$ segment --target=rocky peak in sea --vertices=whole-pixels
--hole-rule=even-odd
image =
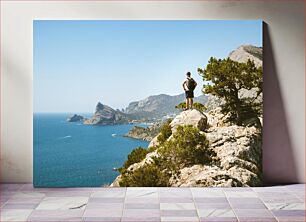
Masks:
[[[108,106],[103,104],[100,102],[97,103],[96,108],[94,115],[90,118],[85,120],[84,123],[84,124],[95,125],[103,125],[122,124],[127,123],[131,120],[130,119],[127,114],[124,113],[118,110],[114,110],[114,109]]]
[[[75,114],[67,118],[67,122],[79,122],[84,120],[84,117],[80,115]]]

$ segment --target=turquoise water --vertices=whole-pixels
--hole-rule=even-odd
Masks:
[[[136,147],[140,146],[147,147],[148,142],[122,137],[134,126],[130,124],[109,126],[100,126],[84,125],[80,123],[70,123],[65,121],[69,114],[34,114],[34,180],[33,182],[35,187],[72,187],[91,186],[89,187],[108,185],[115,179],[118,174],[113,168],[117,168],[121,166],[126,159],[128,154]],[[116,137],[111,135],[116,133]]]

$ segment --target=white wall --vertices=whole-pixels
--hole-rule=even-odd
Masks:
[[[1,159],[1,178],[3,182],[32,182],[33,133],[32,114],[33,107],[32,40],[32,19],[263,19],[266,23],[264,36],[264,82],[265,111],[263,147],[264,157],[264,178],[266,183],[305,182],[305,90],[305,70],[304,1],[286,1],[193,1],[137,1],[133,2],[119,1],[108,2],[104,1],[87,2],[79,1],[1,1]]]

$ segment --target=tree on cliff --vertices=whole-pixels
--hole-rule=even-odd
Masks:
[[[252,60],[250,60],[246,63],[239,63],[228,58],[226,59],[218,59],[211,57],[205,69],[198,68],[198,73],[202,76],[204,81],[208,81],[210,83],[203,86],[203,92],[207,94],[211,94],[224,100],[224,104],[220,105],[224,114],[229,114],[229,120],[239,125],[242,125],[244,120],[249,118],[256,117],[262,112],[261,103],[256,101],[257,97],[262,93],[262,67],[257,68]],[[243,97],[239,95],[240,89],[255,90],[256,92],[256,96],[251,98]]]

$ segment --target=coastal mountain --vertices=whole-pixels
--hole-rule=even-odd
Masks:
[[[68,118],[67,121],[70,122],[83,121],[84,124],[93,125],[105,125],[122,124],[131,123],[148,122],[158,122],[169,117],[173,117],[175,115],[180,111],[174,107],[185,100],[184,94],[172,96],[164,94],[158,95],[150,96],[142,100],[135,102],[130,103],[129,106],[121,111],[117,109],[116,110],[107,105],[98,102],[94,115],[90,118],[86,119],[76,114]],[[203,95],[195,98],[195,101],[197,102],[206,103],[207,97]]]
[[[115,110],[112,108],[99,102],[96,106],[96,109],[94,114],[91,118],[87,119],[85,119],[83,123],[85,124],[92,125],[103,125],[122,124],[127,123],[132,120],[130,118],[127,114],[126,114],[118,110]]]
[[[161,94],[159,95],[150,96],[144,99],[139,101],[131,102],[128,106],[124,111],[125,113],[137,118],[143,118],[141,117],[148,118],[160,118],[169,114],[177,114],[179,111],[174,107],[185,100],[185,95],[183,94],[176,95],[172,96],[164,94]],[[197,102],[204,104],[207,100],[207,96],[203,95],[199,95],[201,96],[195,97],[194,101]]]

